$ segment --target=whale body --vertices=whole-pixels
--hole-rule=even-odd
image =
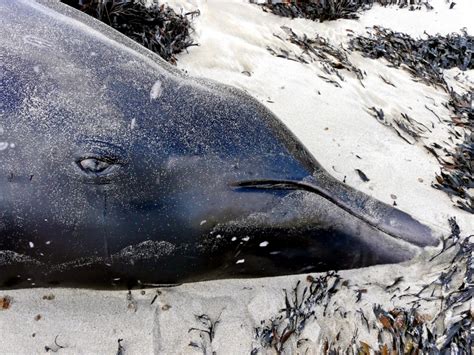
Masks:
[[[270,276],[362,267],[409,260],[424,247],[438,244],[438,239],[430,229],[407,214],[349,187],[331,176],[280,121],[265,107],[239,90],[202,79],[190,78],[155,55],[112,29],[72,8],[55,1],[3,0],[0,4],[1,25],[0,54],[0,288],[67,286],[100,288],[145,286],[226,278]]]

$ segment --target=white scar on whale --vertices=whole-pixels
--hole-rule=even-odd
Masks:
[[[155,100],[161,96],[163,90],[162,88],[162,84],[160,80],[157,80],[152,87],[150,93],[150,98],[151,100]]]

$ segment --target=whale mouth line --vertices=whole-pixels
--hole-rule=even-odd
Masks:
[[[305,191],[317,194],[356,218],[366,223],[375,229],[397,240],[402,240],[411,244],[416,244],[398,235],[384,227],[383,223],[378,223],[375,219],[365,215],[346,202],[330,193],[330,191],[326,189],[316,185],[301,181],[281,179],[253,179],[251,180],[243,180],[229,183],[229,187],[236,189],[274,190],[280,190]]]

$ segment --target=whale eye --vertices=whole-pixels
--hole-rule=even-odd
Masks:
[[[105,141],[88,139],[87,140],[79,141],[77,151],[73,153],[73,157],[74,174],[81,179],[84,183],[93,184],[109,184],[122,178],[126,175],[124,167],[128,165],[128,156],[126,150],[120,147]]]
[[[121,165],[116,159],[94,156],[86,156],[76,160],[76,163],[80,170],[88,176],[95,178],[96,177],[104,177],[112,175]]]
[[[111,166],[111,164],[107,161],[95,158],[88,158],[79,161],[80,166],[82,170],[86,172],[95,173],[101,173],[103,172]]]

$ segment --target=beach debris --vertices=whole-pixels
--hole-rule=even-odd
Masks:
[[[428,2],[428,0],[315,0],[311,1],[293,1],[281,2],[271,1],[261,5],[263,11],[272,13],[279,16],[294,18],[303,18],[321,22],[339,19],[358,19],[360,11],[368,10],[376,3],[383,6],[396,5],[402,8],[408,7],[411,10],[421,10],[423,4],[428,11],[434,9]],[[250,0],[252,4],[256,0]]]
[[[10,308],[12,302],[12,298],[9,296],[4,296],[0,297],[0,310],[6,310]]]
[[[425,336],[425,334],[433,334],[427,327],[425,317],[415,307],[408,309],[397,307],[387,311],[383,309],[380,305],[374,305],[373,311],[378,321],[378,338],[382,340],[382,343],[379,343],[379,349],[382,353],[382,348],[390,348],[396,351],[395,354],[400,352],[412,354],[432,350],[437,347],[432,336]]]
[[[125,355],[125,349],[122,344],[123,340],[124,339],[118,339],[118,347],[116,355]]]
[[[48,346],[45,346],[45,351],[48,352],[52,352],[56,353],[57,352],[61,349],[63,349],[67,347],[58,344],[57,340],[59,336],[60,335],[57,335],[54,340],[53,344]]]
[[[317,76],[319,77],[324,80],[324,81],[333,85],[336,87],[340,88],[343,87],[339,84],[340,83],[336,81],[324,76],[320,75]]]
[[[53,294],[49,294],[45,295],[41,298],[44,300],[53,300],[55,299],[55,295]]]
[[[217,318],[213,319],[209,316],[205,314],[195,315],[195,320],[200,324],[198,328],[189,328],[188,333],[196,332],[199,334],[200,340],[199,342],[195,341],[190,341],[189,346],[193,348],[199,349],[205,354],[215,354],[212,344],[215,337],[216,330],[217,326],[220,322],[221,313]]]
[[[127,299],[127,308],[132,311],[135,312],[137,311],[137,302],[135,298],[133,296],[131,290],[129,290],[127,294],[126,301]]]
[[[41,320],[42,316],[39,314],[37,314],[34,318],[35,321],[37,321]]]
[[[387,83],[385,84],[389,85],[393,87],[395,87],[397,86],[390,81],[381,75],[378,76],[385,82],[383,83]]]
[[[400,277],[396,277],[392,284],[386,286],[385,289],[387,291],[394,288],[396,286],[402,281],[404,280],[404,277],[402,276],[398,276]]]
[[[474,196],[469,192],[474,186],[474,171],[473,167],[474,155],[474,103],[474,87],[469,88],[461,94],[449,86],[444,76],[444,70],[457,67],[461,70],[474,69],[474,36],[470,36],[465,30],[445,36],[437,35],[433,36],[426,34],[426,38],[415,39],[406,34],[397,32],[378,26],[374,26],[367,36],[361,36],[353,37],[350,41],[349,49],[361,52],[363,56],[375,59],[383,58],[389,62],[391,66],[402,68],[410,72],[413,78],[427,85],[433,85],[443,90],[448,94],[449,100],[443,105],[453,113],[445,119],[441,118],[433,109],[426,105],[426,109],[433,113],[439,122],[448,122],[452,128],[450,132],[457,142],[443,148],[440,144],[433,143],[429,146],[425,145],[426,149],[437,158],[440,165],[440,173],[436,175],[432,186],[445,192],[450,196],[455,198],[456,206],[470,213],[474,213]],[[379,122],[391,126],[403,140],[411,144],[418,142],[427,132],[431,132],[430,128],[404,113],[399,118],[393,118],[391,122],[385,119],[382,109],[371,107],[370,110]]]
[[[360,302],[362,299],[362,295],[366,293],[367,293],[368,290],[366,289],[357,289],[356,291],[355,289],[356,297],[356,303]]]
[[[273,35],[282,41],[291,43],[298,46],[302,52],[298,54],[288,49],[267,47],[267,50],[274,56],[306,64],[313,63],[318,63],[324,75],[317,75],[323,80],[337,87],[341,88],[341,82],[345,82],[343,71],[351,73],[358,79],[363,87],[362,81],[366,75],[350,61],[348,57],[347,50],[340,45],[339,47],[334,45],[327,39],[317,34],[313,37],[308,37],[307,34],[298,35],[290,28],[286,26],[280,27],[286,35],[286,39],[276,34]]]
[[[433,353],[469,353],[474,344],[473,335],[470,330],[473,323],[473,316],[470,310],[470,303],[474,294],[473,279],[474,262],[473,258],[474,246],[474,235],[463,237],[455,218],[450,218],[449,222],[451,229],[451,234],[443,240],[442,250],[432,258],[430,262],[442,255],[449,256],[448,251],[455,256],[445,264],[445,269],[440,272],[437,278],[421,287],[420,291],[413,296],[417,298],[411,309],[398,309],[404,313],[407,320],[403,334],[399,332],[394,337],[391,333],[392,339],[398,338],[398,350],[410,346],[421,351]],[[436,294],[441,297],[440,310],[431,320],[427,317],[412,317],[419,305],[421,300],[430,302],[437,299]],[[443,325],[443,330],[439,330],[439,318],[444,318]],[[455,280],[459,286],[453,288]]]
[[[390,126],[392,124],[386,120],[384,112],[382,108],[377,109],[376,107],[370,107],[369,110],[375,118],[377,118],[378,121],[383,124],[386,125]]]
[[[358,309],[360,310],[356,310],[356,313],[360,315],[361,319],[361,320],[367,328],[367,331],[370,332],[370,326],[369,321],[364,313],[362,309]]]
[[[62,2],[74,7],[94,17],[108,25],[152,51],[158,54],[164,59],[172,64],[176,64],[177,60],[176,55],[190,47],[197,45],[192,38],[193,31],[192,24],[193,19],[200,14],[199,10],[178,14],[169,6],[153,1],[146,5],[143,1],[123,0],[61,0]]]
[[[456,126],[462,126],[465,130],[464,135],[457,139],[461,138],[461,143],[456,144],[454,148],[444,150],[444,154],[447,159],[440,161],[441,167],[440,173],[436,175],[436,181],[432,186],[445,192],[452,196],[456,196],[460,198],[456,201],[456,205],[467,212],[474,213],[474,197],[470,192],[474,187],[474,101],[474,87],[469,94],[460,95],[451,90],[449,104],[455,115],[451,117]]]
[[[284,308],[280,310],[278,314],[270,319],[261,321],[260,326],[255,329],[255,336],[261,347],[265,349],[273,348],[278,354],[282,353],[290,339],[297,343],[302,332],[309,321],[315,317],[317,307],[321,307],[326,310],[332,298],[339,290],[341,278],[336,272],[332,271],[318,277],[309,276],[305,279],[309,285],[302,285],[299,280],[295,287],[289,292],[283,290],[285,295],[284,304]],[[254,348],[253,351],[258,352],[258,348]]]
[[[156,292],[156,293],[153,298],[150,304],[151,305],[153,305],[157,299],[162,293],[161,291],[157,289]]]
[[[438,114],[432,109],[426,105],[425,104],[425,108],[432,113],[433,113],[433,115],[437,118],[440,123],[442,123],[442,121]]]
[[[419,141],[419,139],[424,137],[423,134],[431,131],[427,126],[420,122],[412,118],[405,113],[401,113],[400,117],[393,118],[391,123],[389,124],[395,131],[400,137],[408,143],[412,145]]]
[[[436,270],[435,274],[419,284],[406,285],[408,281],[405,276],[396,276],[391,283],[384,284],[371,282],[366,285],[378,285],[381,293],[390,295],[390,306],[373,303],[368,297],[362,301],[362,295],[377,291],[361,287],[357,284],[344,279],[333,271],[321,276],[308,275],[305,281],[298,281],[290,293],[284,289],[284,307],[267,320],[263,320],[255,330],[255,340],[259,343],[252,348],[251,354],[264,354],[271,348],[278,354],[296,353],[302,343],[309,344],[302,335],[304,330],[310,323],[319,319],[319,324],[324,324],[324,317],[339,317],[348,327],[348,314],[353,313],[349,321],[354,324],[351,338],[346,335],[341,336],[341,330],[332,338],[323,337],[319,345],[312,344],[312,353],[333,354],[456,354],[468,354],[472,348],[474,336],[470,330],[473,324],[473,314],[470,303],[474,295],[474,235],[463,236],[455,218],[450,218],[448,222],[451,229],[450,235],[443,239],[443,249],[430,259],[424,262],[427,269]],[[339,304],[336,294],[345,287],[354,292],[356,296],[354,304]],[[345,305],[352,308],[352,311],[345,310]]]
[[[469,35],[463,30],[460,34],[454,33],[447,36],[435,35],[426,35],[427,38],[414,39],[409,35],[378,26],[374,26],[367,36],[356,36],[351,39],[349,49],[361,52],[365,56],[374,59],[383,58],[396,68],[401,66],[410,72],[413,76],[429,85],[435,84],[445,88],[446,83],[443,74],[443,69],[450,69],[456,67],[462,70],[474,69],[474,37]]]
[[[355,170],[358,174],[360,178],[363,182],[367,182],[371,180],[367,177],[367,176],[363,171],[359,169],[355,169]]]

